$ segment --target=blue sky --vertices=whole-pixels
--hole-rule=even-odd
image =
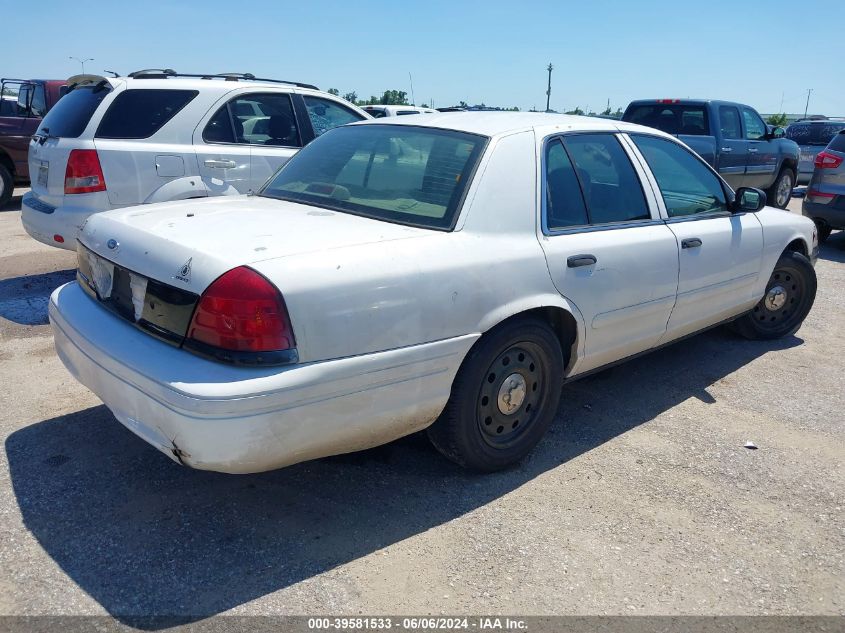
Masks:
[[[34,3],[0,0],[4,37],[2,76],[64,78],[79,71],[80,66],[67,56],[94,57],[85,69],[99,73],[108,68],[123,73],[147,67],[170,67],[182,72],[238,72],[303,81],[368,97],[392,88],[410,92],[410,71],[417,103],[433,102],[438,107],[463,101],[524,108],[545,107],[546,65],[554,63],[551,107],[560,111],[579,106],[601,111],[609,100],[613,109],[639,97],[709,97],[745,102],[764,112],[803,112],[808,88],[813,88],[810,111],[845,116],[845,65],[842,50],[845,2],[803,2],[731,0],[607,2],[485,1],[436,0],[278,1],[130,2],[45,1]]]

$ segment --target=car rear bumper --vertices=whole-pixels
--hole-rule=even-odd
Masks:
[[[845,196],[839,196],[837,201],[830,204],[822,204],[810,202],[805,198],[802,207],[802,214],[814,220],[818,220],[834,229],[845,229]]]
[[[361,356],[285,367],[257,368],[234,367],[203,359],[157,340],[107,312],[72,282],[55,290],[48,306],[57,352],[67,369],[83,384],[93,391],[126,427],[177,462],[200,469],[234,473],[260,472],[315,458],[369,448],[425,428],[436,419],[445,405],[458,367],[478,335],[472,335]]]
[[[31,237],[45,244],[69,250],[75,250],[77,237],[81,227],[85,221],[91,214],[111,209],[106,193],[102,192],[79,195],[79,202],[84,202],[86,206],[72,206],[68,205],[55,207],[39,199],[37,195],[32,192],[27,192],[23,197],[21,203],[21,220],[24,228]],[[57,234],[63,239],[62,243],[56,239]]]

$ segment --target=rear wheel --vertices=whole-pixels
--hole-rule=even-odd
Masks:
[[[818,220],[814,220],[816,225],[818,241],[821,243],[825,242],[831,235],[832,229],[829,225]]]
[[[481,471],[494,471],[508,467],[523,458],[538,443],[553,421],[560,398],[564,367],[563,355],[556,335],[546,323],[535,319],[520,319],[497,328],[484,335],[468,354],[455,379],[449,401],[440,417],[428,430],[429,438],[437,449],[449,459],[465,467]]]
[[[780,208],[785,209],[790,201],[795,181],[795,176],[794,172],[787,168],[783,168],[778,177],[767,192],[767,197],[771,204]]]
[[[765,294],[752,311],[734,321],[734,329],[748,339],[777,339],[791,334],[798,330],[813,305],[817,287],[815,271],[811,263],[803,254],[796,252],[785,252],[778,261],[767,285]]]
[[[10,201],[13,194],[13,179],[11,174],[7,168],[4,165],[0,164],[0,208],[4,207]]]

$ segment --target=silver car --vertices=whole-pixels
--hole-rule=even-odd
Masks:
[[[790,125],[786,131],[786,137],[796,142],[799,146],[800,151],[797,181],[798,185],[807,185],[813,175],[815,156],[826,147],[831,140],[840,130],[845,129],[845,119],[832,119],[826,117],[800,120]]]
[[[813,219],[818,229],[818,238],[820,242],[826,240],[834,229],[845,230],[845,128],[837,133],[826,147],[815,156],[814,171],[808,187],[802,208],[803,215]]]

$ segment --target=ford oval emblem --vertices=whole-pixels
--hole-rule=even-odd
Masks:
[[[109,239],[107,243],[107,247],[111,250],[115,249],[119,246],[119,242],[117,240],[113,239]]]

